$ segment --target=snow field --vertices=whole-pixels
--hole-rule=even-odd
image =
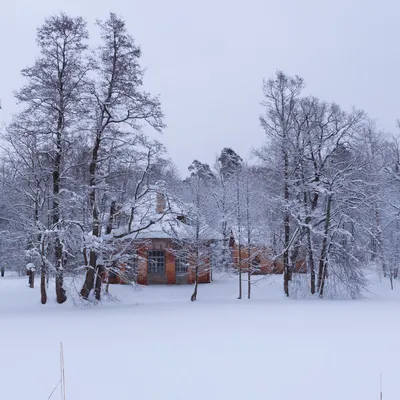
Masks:
[[[378,284],[372,288],[376,294],[358,301],[298,300],[285,299],[281,294],[281,275],[258,282],[254,288],[252,300],[236,300],[237,286],[233,278],[219,278],[212,284],[199,286],[199,302],[190,303],[191,286],[155,286],[134,290],[126,286],[112,286],[111,291],[121,300],[91,307],[74,306],[72,300],[59,307],[51,296],[46,307],[39,304],[39,288],[29,289],[25,279],[0,279],[0,335],[2,342],[0,353],[0,399],[46,400],[59,379],[59,343],[63,342],[64,347],[67,399],[125,400],[136,399],[191,400],[216,399],[332,400],[377,399],[379,395],[379,374],[383,372],[385,400],[398,399],[400,392],[397,376],[398,364],[397,345],[400,332],[399,312],[400,302],[397,292],[388,293],[387,284]],[[57,390],[51,398],[59,399],[61,394]]]

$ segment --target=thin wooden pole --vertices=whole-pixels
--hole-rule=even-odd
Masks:
[[[381,371],[380,378],[380,400],[384,399],[383,398],[383,378],[382,373]]]
[[[62,400],[66,400],[65,381],[64,362],[63,349],[63,345],[61,341],[60,348],[60,373],[61,391],[61,398]]]

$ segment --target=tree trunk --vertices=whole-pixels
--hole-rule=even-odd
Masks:
[[[290,234],[290,217],[289,213],[286,209],[283,222],[284,226],[284,251],[283,256],[284,278],[284,292],[287,297],[289,297],[289,282],[291,279],[290,273],[289,258]],[[284,195],[285,207],[289,207],[289,162],[288,155],[286,150],[284,150]]]
[[[319,297],[323,297],[323,293],[327,274],[327,257],[328,241],[328,237],[330,226],[331,211],[332,199],[332,195],[329,194],[327,202],[327,209],[325,223],[324,236],[322,244],[321,253],[319,264],[318,279],[318,287]]]
[[[253,265],[252,255],[251,253],[252,239],[251,230],[250,211],[251,207],[250,200],[249,174],[247,172],[246,179],[246,213],[247,231],[247,235],[248,257],[248,272],[247,276],[248,280],[247,289],[248,294],[247,298],[250,299],[251,297],[251,277]]]
[[[41,233],[39,226],[39,213],[38,196],[37,192],[35,203],[35,223],[37,227],[38,231],[37,238],[38,245],[41,258],[40,275],[40,281],[41,303],[43,305],[47,303],[46,278],[46,274],[47,270],[45,258],[45,239],[44,234]]]
[[[42,263],[41,268],[40,290],[41,292],[41,304],[46,304],[47,302],[46,282],[46,267],[44,263]]]
[[[384,257],[382,243],[382,231],[381,224],[380,220],[381,220],[379,211],[377,208],[375,212],[376,224],[376,233],[377,249],[379,253],[379,257],[381,262],[383,275],[385,277],[387,277],[387,266]]]
[[[315,295],[316,288],[316,284],[315,279],[316,281],[315,267],[313,253],[311,238],[311,231],[308,227],[307,230],[307,235],[308,255],[309,262],[310,276],[311,284],[310,288],[311,294]]]
[[[89,265],[86,272],[85,279],[83,286],[81,290],[80,294],[83,299],[88,300],[90,293],[94,286],[96,270],[96,253],[92,250],[90,251],[89,260]]]
[[[56,242],[56,269],[55,276],[56,296],[57,302],[60,304],[64,303],[67,299],[66,293],[64,288],[63,285],[63,280],[64,274],[63,276],[62,261],[62,245],[59,239],[57,237]]]
[[[64,303],[67,299],[66,293],[63,287],[63,270],[62,266],[63,246],[60,240],[58,232],[59,231],[60,215],[60,205],[59,201],[60,183],[60,176],[62,152],[61,136],[61,132],[63,124],[63,118],[60,113],[58,123],[58,127],[56,145],[57,148],[54,160],[53,173],[53,203],[52,207],[53,221],[53,228],[55,231],[55,275],[56,297],[58,303],[60,304]]]
[[[195,301],[197,300],[198,284],[198,267],[196,264],[195,271],[195,282],[194,291],[191,297],[191,301]]]
[[[100,301],[101,299],[101,292],[102,280],[103,266],[98,266],[97,271],[96,279],[95,284],[95,296],[96,300]]]
[[[1,267],[0,271],[1,275],[1,277],[4,277],[5,273],[5,267],[3,267],[5,266]]]
[[[308,269],[310,272],[310,291],[313,296],[316,290],[316,283],[315,264],[313,254],[313,250],[311,232],[309,225],[311,223],[312,219],[310,215],[307,215],[308,213],[307,198],[307,194],[304,190],[304,208],[307,216],[305,220],[306,228],[307,243],[308,265]],[[317,192],[314,197],[311,209],[313,212],[317,206],[318,198]],[[304,182],[304,176],[303,179]]]
[[[115,215],[117,211],[116,205],[116,201],[112,201],[110,206],[110,210],[109,217],[106,229],[106,235],[108,235],[112,232]],[[96,282],[96,289],[94,290],[98,291],[98,294],[96,294],[96,299],[100,300],[101,286],[101,282],[99,283],[97,279]],[[132,212],[130,222],[129,220],[128,232],[132,231],[131,230],[131,225],[133,221],[133,209],[132,207]],[[109,281],[109,277],[107,277],[106,285],[105,290],[106,293],[109,293],[109,287],[110,283]],[[100,280],[102,275],[108,268],[104,266],[102,266],[101,271],[97,272],[100,274]]]
[[[289,256],[290,234],[289,217],[288,213],[286,213],[284,219],[284,243],[285,249],[283,255],[284,278],[284,292],[287,297],[289,297],[289,281],[291,280],[290,273]]]
[[[239,281],[238,279],[239,287],[239,292],[238,299],[242,299],[242,262],[241,253],[242,249],[241,246],[240,239],[239,237],[238,254],[238,270],[239,276],[238,274]],[[240,233],[239,234],[240,236]]]
[[[324,293],[325,282],[326,280],[327,274],[327,270],[328,264],[326,258],[323,262],[321,259],[320,263],[319,272],[321,275],[319,275],[319,285],[318,283],[319,291],[319,297],[322,298]]]
[[[30,288],[34,288],[34,271],[32,270],[28,270],[28,283]]]
[[[112,201],[110,206],[110,210],[109,217],[106,229],[106,233],[107,235],[111,234],[113,228],[114,220],[116,212],[116,201]],[[128,232],[132,231],[131,230],[131,222],[132,224],[131,220],[128,228]]]
[[[239,292],[238,299],[242,299],[242,257],[241,252],[242,248],[241,243],[241,219],[240,198],[240,190],[239,173],[237,173],[236,181],[237,189],[237,213],[238,235],[238,260],[239,282]]]
[[[90,177],[90,186],[91,188],[89,196],[90,205],[92,210],[92,235],[96,238],[100,236],[100,225],[99,214],[96,202],[96,173],[98,157],[98,152],[100,148],[101,140],[101,132],[97,132],[96,139],[93,147],[91,163],[89,167]],[[84,283],[80,293],[83,299],[88,300],[90,293],[94,286],[95,282],[95,276],[97,272],[97,256],[95,250],[91,249],[89,259],[89,266],[87,269]],[[100,280],[98,292],[95,294],[96,298],[100,297],[101,289],[101,280]],[[97,279],[96,284],[97,286]]]
[[[251,297],[251,280],[252,268],[251,251],[249,246],[248,253],[248,284],[247,286],[248,296],[247,296],[249,300]]]
[[[394,290],[393,279],[393,273],[394,272],[390,271],[389,279],[390,279],[391,290]]]

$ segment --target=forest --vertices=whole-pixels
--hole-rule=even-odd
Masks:
[[[202,237],[209,228],[218,233],[220,239],[213,250],[215,254],[214,273],[231,274],[238,279],[238,298],[250,296],[252,280],[261,279],[257,271],[259,252],[268,249],[270,260],[282,264],[282,292],[289,297],[359,298],[375,277],[386,280],[388,290],[393,289],[398,275],[400,251],[400,132],[384,132],[364,111],[356,109],[344,110],[339,105],[305,94],[305,82],[302,77],[289,75],[279,69],[273,77],[260,78],[259,115],[260,135],[264,135],[264,144],[250,155],[228,147],[222,148],[212,165],[202,162],[202,154],[195,154],[185,176],[181,176],[162,143],[154,138],[166,128],[161,97],[145,92],[143,81],[145,72],[141,62],[141,49],[127,28],[123,19],[111,12],[108,19],[95,24],[102,41],[98,47],[91,46],[87,20],[62,13],[47,18],[37,30],[37,57],[34,63],[21,71],[25,84],[14,93],[19,108],[9,124],[0,128],[0,185],[0,267],[2,276],[9,273],[30,274],[31,284],[38,278],[42,305],[47,302],[48,292],[54,286],[58,303],[64,303],[68,296],[64,281],[71,278],[80,281],[76,289],[83,301],[99,300],[108,288],[102,285],[101,273],[110,266],[130,256],[120,249],[126,241],[137,239],[142,232],[174,212],[168,201],[162,213],[152,215],[146,205],[153,194],[172,199],[188,211],[188,222],[194,229],[190,247],[201,261]],[[233,236],[239,248],[239,257],[232,258],[230,244]],[[295,266],[300,259],[304,264],[304,273],[296,273]]]

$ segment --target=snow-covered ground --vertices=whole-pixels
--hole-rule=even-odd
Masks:
[[[111,291],[120,300],[90,307],[76,306],[71,300],[60,306],[51,297],[44,307],[39,302],[39,288],[28,289],[26,279],[0,277],[0,399],[46,400],[59,379],[59,343],[63,342],[68,400],[94,399],[99,400],[139,400],[255,399],[359,400],[377,399],[379,395],[379,375],[383,372],[385,400],[398,399],[400,395],[398,343],[400,336],[400,291],[389,292],[388,283],[376,284],[365,299],[356,301],[294,300],[284,298],[281,293],[281,275],[260,281],[253,289],[253,300],[237,300],[237,283],[233,278],[221,277],[211,284],[199,286],[198,302],[189,302],[192,287],[188,286],[152,286],[134,290],[130,287],[113,285]],[[51,398],[60,399],[58,390]]]

